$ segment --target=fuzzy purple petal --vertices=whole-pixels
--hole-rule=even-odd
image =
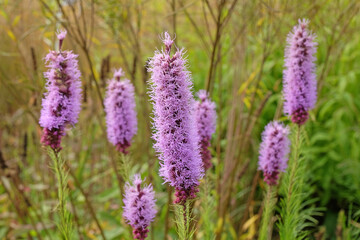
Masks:
[[[134,87],[131,82],[127,79],[119,80],[124,75],[123,71],[120,69],[114,72],[114,78],[109,81],[104,102],[106,115],[107,131],[108,140],[120,151],[127,154],[127,148],[131,145],[132,137],[136,134],[137,130],[136,104],[135,102]]]
[[[289,133],[289,128],[280,123],[275,121],[268,124],[262,134],[262,141],[260,146],[259,157],[259,170],[263,171],[264,177],[264,181],[271,185],[276,185],[277,183],[280,172],[284,172],[286,170],[287,166],[288,157],[290,149],[290,141],[288,137]]]
[[[43,95],[45,96],[42,102],[42,106],[40,118],[39,120],[40,126],[44,128],[42,143],[50,146],[54,149],[60,149],[61,136],[65,135],[64,129],[66,125],[74,125],[78,120],[78,116],[81,109],[81,83],[80,78],[81,74],[78,68],[78,55],[74,54],[70,51],[50,51],[45,58],[48,70],[44,75],[47,81],[46,86],[47,92]]]
[[[155,52],[155,56],[151,59],[150,64],[149,72],[151,72],[151,98],[154,105],[153,109],[154,113],[154,126],[155,130],[153,137],[156,142],[154,146],[155,150],[159,153],[160,165],[160,174],[164,179],[167,182],[176,189],[177,203],[185,201],[186,199],[195,197],[196,189],[203,174],[203,168],[198,146],[199,138],[197,132],[196,121],[193,111],[193,103],[194,99],[191,92],[192,85],[190,73],[186,67],[186,61],[184,57],[184,51],[178,49],[172,57],[170,53],[173,41],[166,32],[165,37],[163,41],[165,45],[165,49]]]
[[[125,218],[127,223],[131,225],[133,229],[134,238],[143,240],[147,237],[148,227],[154,219],[156,214],[155,195],[152,185],[141,187],[142,181],[139,174],[133,177],[133,184],[127,183],[125,189],[124,200],[123,198],[124,206],[123,217]]]
[[[199,142],[200,148],[200,152],[205,170],[209,169],[212,165],[211,160],[211,154],[208,148],[210,146],[210,142],[212,135],[215,131],[216,127],[216,118],[215,103],[210,100],[208,94],[205,90],[200,90],[197,94],[200,100],[195,102],[195,112],[198,134],[200,139]]]
[[[315,72],[316,68],[315,62],[317,58],[315,56],[317,44],[314,40],[316,36],[308,30],[308,20],[299,20],[299,24],[295,26],[292,32],[290,32],[287,38],[287,46],[285,52],[285,60],[283,76],[284,114],[291,116],[292,121],[300,125],[306,122],[308,115],[308,111],[314,108],[317,98],[317,89],[316,76]]]

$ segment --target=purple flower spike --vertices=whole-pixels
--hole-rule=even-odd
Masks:
[[[278,181],[279,173],[284,172],[287,167],[288,156],[290,149],[290,141],[288,138],[289,132],[289,128],[278,122],[274,121],[269,123],[262,134],[262,142],[260,146],[259,165],[258,169],[263,171],[264,177],[264,181],[271,185],[277,185]]]
[[[60,51],[51,51],[45,58],[45,62],[47,63],[48,71],[43,74],[47,80],[46,85],[47,92],[45,93],[45,97],[42,101],[42,108],[39,122],[41,127],[43,127],[43,134],[41,140],[42,144],[49,146],[56,151],[61,151],[61,139],[65,134],[65,128],[68,124],[73,125],[77,122],[79,113],[81,109],[81,83],[80,78],[81,74],[78,68],[78,55],[73,54],[72,51]],[[60,32],[57,37],[61,43],[66,36],[66,32]]]
[[[211,158],[211,154],[208,148],[210,145],[211,135],[215,132],[216,128],[216,118],[215,103],[210,100],[208,94],[205,90],[200,90],[197,94],[200,100],[196,102],[195,107],[196,120],[198,132],[200,139],[199,143],[200,147],[200,152],[205,170],[206,170],[212,167]]]
[[[124,76],[124,72],[120,69],[114,72],[114,78],[109,81],[107,89],[105,101],[104,102],[106,115],[107,131],[108,140],[115,146],[116,146],[117,150],[125,154],[128,154],[127,148],[131,145],[131,141],[137,130],[136,106],[135,101],[134,91],[134,87],[131,82],[127,79],[119,79]]]
[[[139,174],[133,177],[133,185],[127,183],[125,187],[125,193],[123,201],[124,203],[123,211],[123,215],[127,222],[127,223],[131,225],[133,229],[134,238],[137,239],[143,240],[146,238],[149,231],[147,228],[153,221],[155,217],[156,213],[155,204],[154,193],[153,189],[151,185],[141,188],[142,181]]]
[[[314,42],[315,36],[307,28],[310,21],[303,19],[305,20],[299,20],[299,24],[295,26],[292,32],[290,32],[287,38],[287,46],[285,52],[285,69],[283,73],[283,83],[284,87],[283,91],[284,99],[284,113],[291,116],[291,121],[301,126],[308,120],[308,111],[314,108],[316,102],[317,96],[316,76],[315,72],[316,68],[315,62],[316,58],[315,56],[317,43]]]
[[[151,96],[154,106],[154,127],[156,131],[153,136],[156,141],[154,148],[159,153],[160,165],[160,174],[171,186],[175,187],[176,193],[176,197],[175,203],[183,204],[188,198],[195,198],[200,179],[203,177],[203,168],[198,146],[198,139],[195,117],[193,111],[193,103],[194,99],[191,92],[192,84],[190,74],[187,70],[184,55],[184,50],[177,50],[173,56],[170,56],[171,49],[173,41],[167,32],[163,40],[165,46],[165,50],[155,52],[155,56],[151,59],[149,71],[152,73],[150,82],[152,83],[151,90]]]

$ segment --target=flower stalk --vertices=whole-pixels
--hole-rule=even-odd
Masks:
[[[268,185],[267,184],[266,196],[264,200],[263,207],[264,210],[262,216],[260,228],[259,233],[259,240],[271,240],[272,234],[272,218],[275,206],[277,201],[276,194],[276,186]]]
[[[58,224],[58,228],[61,232],[62,236],[65,240],[71,240],[73,232],[72,219],[72,215],[67,208],[67,200],[69,196],[69,191],[67,185],[67,177],[68,175],[65,169],[65,161],[61,158],[60,153],[53,149],[49,148],[48,153],[52,161],[53,169],[54,169],[58,184],[58,192],[57,194],[58,198],[58,202],[57,209],[59,213],[60,222]]]

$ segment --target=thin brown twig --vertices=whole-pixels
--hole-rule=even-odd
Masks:
[[[103,240],[106,240],[105,234],[97,217],[94,209],[89,199],[89,197],[81,185],[75,174],[71,168],[66,161],[65,161],[64,165],[69,172],[73,179],[76,187],[80,190],[81,193],[84,197],[86,205],[89,210],[91,215],[97,226],[99,230]]]
[[[75,222],[78,235],[80,240],[83,240],[83,237],[80,230],[80,226],[81,226],[77,212],[75,205],[74,200],[71,193],[69,195],[70,202],[72,209],[73,215],[74,213],[74,218]]]
[[[260,173],[261,172],[257,171],[253,179],[251,186],[251,191],[249,197],[248,197],[245,209],[248,210],[253,200],[255,193],[256,187],[258,183],[259,175],[260,177]],[[248,215],[248,211],[245,211],[240,223],[240,225],[237,236],[239,236],[240,237],[244,229],[243,228],[243,227]]]
[[[207,54],[209,55],[209,50],[210,48],[207,41],[205,39],[203,34],[198,26],[192,17],[187,10],[188,9],[184,6],[182,1],[179,1],[180,4],[186,16],[187,17],[194,28],[198,36],[199,36],[202,43]]]

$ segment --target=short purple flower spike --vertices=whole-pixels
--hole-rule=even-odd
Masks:
[[[277,185],[280,172],[284,172],[287,167],[288,156],[290,149],[290,141],[288,137],[289,133],[289,128],[278,122],[274,121],[269,123],[262,134],[262,142],[260,146],[259,165],[258,169],[263,171],[264,177],[264,181],[271,185]]]
[[[190,74],[187,70],[183,50],[177,50],[173,56],[170,56],[171,48],[174,42],[166,32],[163,41],[165,45],[165,49],[155,52],[155,56],[151,59],[149,71],[152,73],[150,82],[151,84],[151,96],[154,106],[154,124],[155,132],[153,137],[156,141],[154,148],[158,152],[161,163],[160,174],[171,186],[175,187],[175,194],[176,198],[175,203],[184,204],[187,199],[195,198],[199,183],[199,181],[203,176],[203,168],[198,146],[199,141],[193,107],[194,99],[191,92],[192,84]]]
[[[205,90],[200,90],[197,94],[200,100],[196,102],[195,107],[196,120],[198,132],[200,139],[199,143],[200,147],[200,151],[204,167],[205,171],[206,170],[212,167],[211,158],[211,154],[208,148],[210,146],[210,142],[212,135],[216,129],[216,118],[215,103],[210,100],[208,94]]]
[[[131,141],[137,130],[136,106],[134,92],[134,87],[131,82],[127,79],[120,79],[125,75],[121,68],[114,73],[114,78],[109,81],[106,94],[105,100],[104,102],[106,115],[107,131],[108,140],[115,146],[116,146],[117,150],[125,154],[128,154],[127,148],[131,145]]]
[[[292,32],[290,32],[287,38],[287,46],[285,52],[285,68],[283,74],[283,83],[284,87],[283,91],[284,99],[284,113],[291,116],[291,121],[301,126],[308,120],[308,111],[314,108],[316,102],[317,96],[316,74],[315,73],[316,67],[315,62],[316,58],[315,56],[317,43],[314,42],[315,36],[307,28],[310,21],[303,19],[305,20],[299,20],[299,24],[295,26]]]
[[[126,183],[125,189],[124,200],[123,198],[124,206],[123,217],[126,219],[127,223],[131,225],[133,229],[134,238],[137,239],[144,240],[147,236],[148,231],[149,233],[148,227],[154,219],[156,214],[154,192],[152,186],[150,185],[141,188],[142,181],[140,175],[135,175],[133,178],[133,184]]]
[[[43,127],[43,134],[41,140],[42,144],[49,146],[56,151],[61,151],[61,139],[65,134],[65,129],[66,125],[74,125],[78,120],[78,115],[81,109],[81,83],[80,78],[81,74],[78,68],[78,55],[73,54],[72,51],[62,51],[59,48],[59,51],[51,51],[45,58],[46,64],[47,62],[48,71],[44,73],[45,78],[47,79],[46,86],[47,91],[43,100],[41,114],[39,122],[41,127]],[[66,32],[62,32],[57,35],[60,42],[60,46],[66,35]]]

